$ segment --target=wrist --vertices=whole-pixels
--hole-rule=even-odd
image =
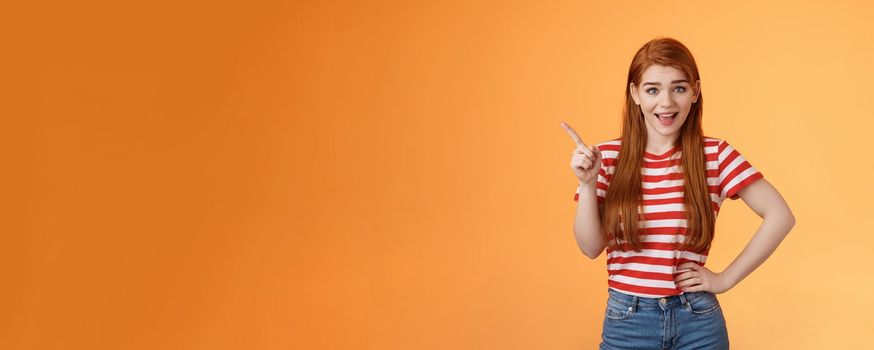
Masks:
[[[597,188],[597,181],[592,181],[591,183],[587,183],[580,181],[579,184],[581,190],[587,190],[591,192],[595,192]]]
[[[733,288],[739,281],[732,275],[731,275],[729,271],[726,270],[719,273],[720,277],[721,277],[726,288],[726,290]]]

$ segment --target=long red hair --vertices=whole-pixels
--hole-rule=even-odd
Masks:
[[[647,142],[647,133],[643,114],[632,98],[631,83],[639,86],[642,74],[650,66],[656,64],[670,66],[682,71],[693,86],[700,78],[696,63],[689,49],[680,42],[671,38],[657,38],[644,44],[634,56],[628,72],[621,135],[621,145],[614,173],[607,191],[604,208],[601,214],[602,234],[609,247],[616,250],[623,239],[632,250],[640,251],[639,226],[637,221],[643,219],[642,203],[643,199],[641,171],[643,156]],[[706,180],[705,156],[703,142],[704,137],[702,126],[703,96],[698,90],[697,102],[692,104],[677,141],[682,152],[681,161],[684,183],[684,202],[687,222],[686,237],[680,249],[701,253],[708,251],[714,236],[716,216]]]

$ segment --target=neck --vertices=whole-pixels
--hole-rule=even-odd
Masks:
[[[648,152],[656,154],[661,154],[671,149],[675,144],[678,135],[674,135],[664,136],[656,133],[655,135],[648,135],[646,148]]]

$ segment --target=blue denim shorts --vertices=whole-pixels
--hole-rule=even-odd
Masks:
[[[608,288],[609,295],[603,324],[602,339],[599,350],[626,350],[630,349],[675,350],[705,349],[712,350],[730,349],[726,323],[719,302],[714,294],[706,291],[692,292],[661,298],[647,298],[627,294]]]

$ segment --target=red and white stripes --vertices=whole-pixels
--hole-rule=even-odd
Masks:
[[[707,254],[699,254],[679,249],[687,227],[683,198],[684,194],[681,159],[682,151],[676,146],[659,156],[645,151],[642,168],[643,210],[642,219],[639,223],[642,248],[641,252],[635,252],[623,244],[617,250],[607,248],[608,286],[624,293],[646,297],[660,297],[682,294],[674,282],[674,274],[678,265],[691,261],[704,265],[707,259]],[[723,140],[705,137],[704,142],[707,180],[714,212],[718,214],[720,206],[726,198],[738,200],[737,191],[764,176],[749,164],[739,152]],[[602,165],[599,173],[596,193],[599,206],[603,204],[612,177],[615,171],[620,144],[619,138],[597,144],[602,156]],[[573,201],[578,201],[580,188],[578,186]]]

